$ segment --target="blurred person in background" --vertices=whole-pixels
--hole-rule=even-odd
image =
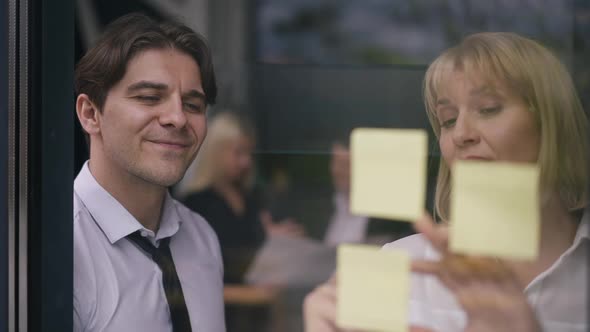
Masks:
[[[331,246],[336,246],[343,243],[369,243],[382,245],[386,243],[414,233],[410,224],[405,222],[375,218],[370,218],[365,216],[353,215],[350,211],[350,198],[351,168],[350,151],[348,143],[348,136],[342,139],[333,143],[331,148],[330,171],[333,186],[332,203],[333,210],[330,217],[324,236],[324,243]]]
[[[243,283],[245,274],[256,253],[268,236],[304,236],[304,229],[292,219],[275,222],[268,211],[262,208],[259,194],[254,185],[254,167],[253,152],[255,145],[254,129],[243,116],[227,111],[217,113],[211,120],[208,133],[201,152],[183,180],[178,193],[184,204],[201,215],[209,222],[219,238],[225,269],[224,282],[228,284]]]
[[[278,288],[274,286],[260,287],[248,283],[245,279],[258,253],[270,237],[300,237],[304,235],[304,229],[292,219],[275,222],[268,211],[262,209],[261,196],[255,186],[253,153],[255,145],[255,136],[253,127],[244,116],[228,111],[223,111],[215,114],[210,121],[208,133],[201,152],[181,182],[177,192],[186,206],[203,216],[210,224],[219,238],[225,271],[223,280],[225,284],[225,309],[227,330],[231,332],[255,332],[267,330],[273,323],[273,314]]]
[[[551,52],[536,42],[512,33],[479,33],[467,37],[457,46],[446,51],[431,64],[424,79],[424,95],[427,112],[442,153],[436,189],[436,211],[442,220],[437,225],[428,214],[415,222],[416,234],[386,245],[384,249],[406,250],[413,259],[409,305],[409,322],[412,331],[512,331],[531,332],[550,331],[577,332],[588,331],[588,278],[590,239],[590,210],[588,206],[588,174],[590,167],[588,144],[588,121],[567,70]],[[495,161],[537,163],[540,168],[540,202],[541,234],[539,256],[534,262],[453,254],[448,249],[448,231],[451,172],[453,161],[474,158]],[[333,278],[306,297],[304,307],[307,332],[339,331],[335,323],[337,300],[337,280]]]
[[[343,243],[368,243],[381,245],[414,233],[410,223],[401,221],[356,215],[350,212],[351,154],[349,143],[350,128],[339,131],[331,143],[328,156],[309,156],[320,160],[317,167],[321,167],[320,181],[315,181],[310,183],[309,179],[300,179],[305,175],[313,177],[298,169],[294,176],[283,171],[286,183],[281,191],[275,190],[273,196],[269,199],[273,215],[293,218],[304,223],[309,236],[328,247],[335,247]]]

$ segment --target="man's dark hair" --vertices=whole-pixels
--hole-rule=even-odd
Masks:
[[[90,99],[102,113],[108,91],[122,79],[125,74],[129,61],[138,54],[147,50],[172,48],[180,51],[192,57],[197,63],[200,69],[202,84],[207,104],[211,105],[215,103],[217,89],[210,50],[206,43],[204,38],[185,25],[175,22],[167,21],[159,22],[143,14],[133,13],[121,17],[108,25],[99,41],[82,58],[76,67],[75,74],[75,89],[76,95],[83,93],[88,95]]]

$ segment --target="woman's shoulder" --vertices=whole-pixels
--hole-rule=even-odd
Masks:
[[[188,193],[181,197],[180,196],[180,201],[184,203],[187,202],[196,202],[213,198],[216,194],[214,190],[212,188],[208,187],[197,191],[193,191]]]
[[[384,245],[382,249],[385,250],[402,250],[407,251],[412,259],[427,258],[436,258],[440,255],[436,251],[430,244],[426,238],[421,234],[415,234],[402,238],[390,243]]]

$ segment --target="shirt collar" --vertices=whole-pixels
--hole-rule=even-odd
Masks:
[[[587,206],[584,211],[583,215],[578,227],[574,240],[574,246],[576,246],[583,240],[589,240],[590,238],[590,206]]]
[[[583,215],[577,228],[577,229],[572,246],[568,248],[562,256],[564,256],[574,251],[577,247],[581,245],[582,241],[586,241],[590,240],[590,205],[584,209]],[[429,253],[428,255],[432,255],[431,259],[432,258],[439,258],[440,254],[434,248],[429,245],[427,249]]]
[[[349,202],[349,198],[348,194],[338,191],[333,196],[333,202],[337,209],[340,210],[344,210],[348,211]]]
[[[179,230],[182,220],[179,214],[174,200],[168,192],[165,198],[161,218],[160,227],[156,236],[156,241],[164,238],[173,236]]]
[[[177,232],[180,226],[181,220],[173,200],[169,193],[166,194],[162,212],[160,227],[157,235],[144,227],[135,217],[108,192],[99,184],[91,173],[89,169],[87,161],[76,178],[74,184],[74,191],[88,210],[93,218],[112,244],[134,232],[140,230],[157,241],[163,238],[172,236]]]

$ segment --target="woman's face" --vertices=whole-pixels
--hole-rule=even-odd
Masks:
[[[540,145],[540,132],[532,111],[528,107],[524,100],[501,84],[490,85],[476,76],[467,78],[461,71],[455,71],[450,76],[444,92],[439,95],[436,106],[436,112],[441,129],[439,143],[443,159],[450,168],[455,160],[470,160],[528,162],[537,162]]]
[[[220,167],[224,178],[231,182],[241,182],[247,177],[252,167],[253,160],[252,155],[254,145],[251,139],[245,136],[239,136],[237,139],[227,141],[223,147],[223,151],[220,156],[221,158]]]

